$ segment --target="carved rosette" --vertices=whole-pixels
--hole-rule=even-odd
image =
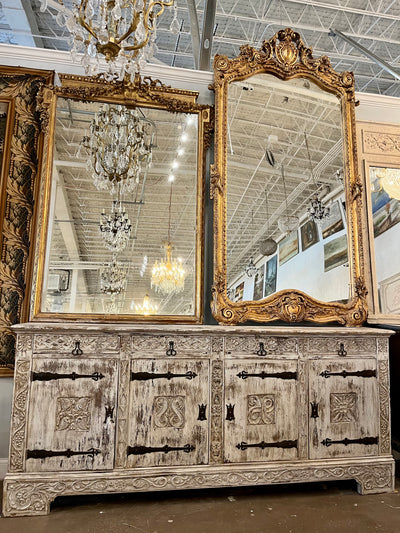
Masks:
[[[21,321],[22,317],[27,280],[29,276],[28,267],[28,259],[32,237],[32,221],[34,208],[35,186],[38,170],[37,166],[41,148],[39,144],[40,125],[36,111],[36,97],[42,85],[51,80],[51,73],[14,68],[3,67],[0,76],[0,98],[14,104],[14,116],[6,135],[10,140],[10,151],[4,155],[3,166],[9,170],[3,174],[6,182],[4,186],[5,199],[0,215],[3,221],[1,240],[0,285],[0,370],[12,369],[15,355],[15,335],[10,331],[10,326]]]
[[[361,218],[364,193],[356,164],[357,158],[355,137],[354,88],[354,75],[350,72],[337,73],[332,67],[327,56],[313,58],[312,49],[305,46],[299,34],[289,28],[277,32],[270,40],[264,42],[259,50],[247,45],[241,47],[239,57],[232,59],[216,54],[214,61],[215,117],[216,135],[214,164],[211,169],[211,196],[214,200],[214,283],[212,289],[212,314],[219,322],[225,324],[239,324],[247,321],[266,322],[280,320],[292,323],[307,321],[320,323],[335,322],[348,326],[359,326],[367,319],[367,310]],[[348,188],[347,201],[350,222],[349,229],[352,280],[353,295],[347,304],[321,302],[297,290],[281,291],[262,300],[235,302],[229,300],[226,290],[227,267],[226,232],[227,202],[226,194],[227,184],[227,120],[228,88],[230,83],[261,73],[269,73],[283,80],[304,77],[313,81],[318,85],[342,99],[344,126],[345,165]]]

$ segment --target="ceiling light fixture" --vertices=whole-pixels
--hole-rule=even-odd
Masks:
[[[157,305],[151,303],[150,299],[148,294],[146,293],[143,299],[143,303],[141,304],[135,305],[135,309],[139,315],[140,314],[141,314],[145,316],[151,315],[157,313],[158,309]]]
[[[126,72],[133,82],[135,74],[142,70],[147,61],[151,59],[155,52],[156,20],[163,12],[165,7],[174,5],[174,0],[74,0],[71,11],[65,7],[62,0],[58,0],[61,6],[55,21],[62,27],[66,27],[71,35],[71,54],[75,60],[79,54],[84,53],[81,62],[87,74],[91,75],[99,73],[99,59],[104,56],[108,65],[107,76],[112,79],[116,76],[121,80]],[[47,8],[47,0],[41,0],[41,12]]]
[[[112,209],[110,214],[106,214],[104,208],[100,218],[99,229],[104,240],[106,248],[114,252],[120,252],[126,248],[132,230],[132,226],[124,207],[122,206],[122,202],[117,200],[112,202]]]
[[[311,219],[317,223],[321,223],[322,221],[330,216],[330,208],[323,204],[322,200],[320,198],[317,190],[313,195],[310,201],[309,207],[307,209],[308,214]],[[312,164],[310,154],[307,136],[306,132],[304,132],[305,142],[306,147],[308,156],[309,163],[311,176],[314,184],[317,189],[317,184],[314,176]]]
[[[113,296],[113,295],[120,294],[124,289],[126,283],[127,273],[125,269],[118,263],[115,257],[113,257],[112,262],[101,270],[100,275],[101,287],[101,291],[105,294]]]
[[[278,226],[282,233],[287,234],[293,231],[298,228],[299,222],[299,218],[294,215],[289,215],[288,204],[288,199],[287,195],[286,184],[283,165],[281,165],[281,170],[285,201],[286,207],[284,215],[280,216],[277,222]]]
[[[140,174],[151,163],[152,149],[153,126],[147,121],[139,117],[138,109],[128,109],[124,106],[104,104],[96,114],[90,125],[90,134],[82,139],[77,155],[79,157],[82,148],[86,149],[90,156],[88,160],[88,168],[92,172],[94,184],[98,190],[108,190],[112,193],[122,194],[132,192],[139,179]]]

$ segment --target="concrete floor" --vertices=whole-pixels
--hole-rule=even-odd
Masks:
[[[265,487],[154,493],[60,498],[56,500],[49,515],[42,517],[12,518],[0,518],[0,533],[179,533],[365,533],[375,532],[384,533],[400,533],[400,483],[398,479],[395,493],[361,496],[356,493],[355,482],[336,482]]]

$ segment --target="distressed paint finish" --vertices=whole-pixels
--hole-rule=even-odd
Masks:
[[[325,371],[334,372],[351,372],[367,370],[376,370],[376,360],[372,358],[356,358],[347,360],[343,358],[310,361],[310,373],[309,386],[310,394],[318,404],[318,418],[310,419],[310,426],[312,434],[310,445],[310,458],[315,459],[349,456],[361,456],[376,455],[378,451],[378,445],[348,444],[333,444],[328,447],[323,445],[322,441],[328,438],[332,440],[355,439],[367,437],[375,437],[379,436],[377,377],[368,377],[352,376],[344,377],[337,375],[326,378],[320,375]]]
[[[202,421],[198,420],[200,404],[209,404],[209,364],[207,360],[191,360],[175,358],[151,360],[132,360],[131,370],[135,373],[146,372],[158,374],[164,374],[170,372],[174,374],[185,374],[192,371],[197,375],[191,379],[180,377],[170,379],[164,378],[131,381],[130,385],[129,430],[129,446],[162,447],[166,445],[173,447],[182,447],[188,444],[195,448],[192,452],[176,451],[165,453],[161,451],[137,455],[129,455],[127,462],[128,467],[141,467],[145,466],[206,464],[208,460],[208,420]],[[206,411],[207,420],[209,417],[209,407]]]
[[[10,454],[10,469],[5,479],[4,512],[7,516],[46,514],[53,499],[60,495],[301,482],[334,479],[356,479],[361,493],[393,491],[393,461],[390,455],[388,331],[367,329],[353,330],[334,328],[271,328],[204,326],[148,326],[63,324],[59,326],[34,323],[19,328]],[[26,460],[26,449],[59,451],[67,449],[84,451],[91,448],[102,452],[92,458],[84,455]],[[97,381],[91,379],[31,381],[31,371],[40,372],[90,374],[100,371],[105,377]],[[322,439],[362,438],[379,436],[379,445],[364,446],[359,444],[322,446]],[[258,448],[238,449],[236,444],[278,441],[297,440],[297,448]],[[129,454],[128,446],[182,447],[189,444],[196,450]],[[197,375],[191,377],[131,380],[131,372],[186,374],[189,370]],[[297,379],[259,378],[242,379],[236,375],[243,371],[257,373],[294,372]],[[377,370],[377,377],[320,376],[325,372]],[[76,357],[62,351],[64,346],[72,347],[77,338],[89,340],[84,355]],[[158,355],[135,350],[134,339],[145,338],[144,347],[162,349]],[[167,357],[163,352],[172,338],[181,355]],[[234,404],[235,421],[226,420],[226,404]],[[270,353],[261,357],[254,354],[261,341]],[[318,403],[318,418],[311,418],[311,402]],[[349,356],[339,356],[336,352],[342,341]],[[205,421],[198,406],[205,404]],[[113,416],[106,416],[106,408],[113,408]],[[34,346],[44,350],[34,354]],[[100,351],[104,339],[105,352]]]
[[[85,451],[91,448],[99,450],[99,454],[92,458],[86,455],[75,455],[71,457],[51,457],[43,459],[26,459],[26,468],[27,472],[66,470],[64,471],[107,469],[113,469],[115,424],[113,418],[106,418],[106,407],[114,407],[115,416],[117,385],[117,362],[113,360],[96,359],[84,360],[59,360],[55,361],[36,359],[33,364],[33,372],[40,372],[90,374],[100,371],[105,377],[96,381],[90,378],[73,379],[56,379],[49,381],[32,381],[31,385],[27,435],[27,450],[40,450],[61,451],[69,449],[73,451]],[[77,407],[85,404],[87,409],[84,420],[77,415]]]

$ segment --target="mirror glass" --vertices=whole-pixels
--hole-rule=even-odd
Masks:
[[[370,200],[372,215],[372,230],[375,255],[376,283],[378,293],[379,311],[385,315],[400,314],[400,252],[398,244],[400,240],[400,169],[392,166],[374,166],[369,166],[370,194]]]
[[[341,101],[334,95],[323,90],[310,80],[299,78],[284,81],[264,72],[242,81],[236,81],[228,85],[227,154],[227,279],[228,295],[232,301],[259,300],[285,289],[298,289],[321,301],[347,303],[349,299],[349,274],[346,211],[344,185]],[[317,207],[324,208],[329,215],[315,222],[310,213]]]
[[[57,98],[54,152],[49,210],[49,220],[41,310],[45,312],[64,313],[151,315],[193,315],[195,311],[196,260],[197,256],[196,233],[198,178],[198,114],[171,113],[165,110],[144,107],[130,108],[121,105]]]

